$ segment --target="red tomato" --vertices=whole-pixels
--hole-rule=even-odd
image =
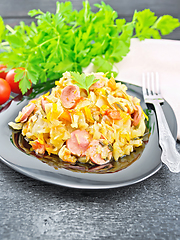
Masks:
[[[5,72],[6,68],[6,66],[2,64],[0,64],[0,78],[1,78],[5,79],[7,74],[7,72]]]
[[[6,76],[6,80],[9,84],[11,88],[11,91],[15,93],[19,93],[17,94],[21,93],[21,91],[19,87],[19,82],[14,82],[14,78],[16,73],[15,74],[15,69],[13,69],[9,71]]]
[[[14,80],[16,74],[15,71],[17,69],[11,69],[7,74],[6,76],[6,80],[9,84],[11,88],[11,91],[15,93],[19,94],[21,93],[21,89],[19,87],[19,82],[20,81],[16,82]],[[24,68],[20,68],[18,69],[23,69],[24,71]]]
[[[11,88],[7,81],[3,80],[5,79],[0,78],[0,105],[3,104],[9,99],[11,91]]]

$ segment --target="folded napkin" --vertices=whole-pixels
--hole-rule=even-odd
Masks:
[[[178,125],[178,132],[177,137],[180,141],[180,41],[168,40],[160,39],[162,40],[151,39],[147,39],[143,41],[139,41],[138,39],[132,39],[131,44],[130,51],[126,57],[116,66],[118,69],[119,73],[116,79],[127,82],[142,86],[142,72],[158,72],[159,76],[161,91],[162,95],[171,106],[176,116]]]
[[[159,74],[160,83],[161,91],[163,96],[173,109],[175,113],[177,119],[178,127],[178,132],[177,137],[180,141],[180,41],[169,40],[159,39],[147,39],[143,41],[139,41],[138,39],[132,39],[131,44],[130,51],[126,57],[120,62],[116,66],[116,70],[118,69],[119,73],[116,79],[126,82],[141,86],[142,82],[142,72],[158,72]],[[90,71],[90,69],[87,70]]]

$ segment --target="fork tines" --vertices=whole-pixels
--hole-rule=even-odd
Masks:
[[[148,95],[146,94],[150,95],[155,94],[160,94],[159,78],[159,74],[157,72],[153,73],[155,72],[148,72],[147,74],[143,73],[142,81],[143,89],[143,94]]]
[[[160,91],[159,76],[157,72],[156,73],[150,72],[151,73],[147,72],[149,73],[143,73],[142,80],[142,85],[143,93],[145,101],[150,103],[150,101],[154,100],[158,100],[160,104],[164,102],[163,96],[162,98]]]

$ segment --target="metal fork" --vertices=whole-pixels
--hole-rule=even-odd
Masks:
[[[162,151],[161,159],[163,163],[165,163],[171,172],[175,172],[176,173],[180,172],[180,155],[176,149],[176,142],[172,135],[170,130],[160,103],[164,102],[164,100],[160,92],[159,77],[158,73],[152,73],[143,74],[142,79],[142,86],[144,99],[146,103],[149,103],[154,105],[157,118],[159,134],[159,143],[161,147]]]

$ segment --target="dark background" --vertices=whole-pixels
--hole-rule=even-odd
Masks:
[[[144,181],[131,186],[114,189],[100,190],[83,190],[73,189],[47,184],[27,177],[16,172],[0,162],[0,240],[29,239],[59,239],[75,239],[79,240],[94,239],[105,239],[112,240],[122,239],[128,240],[132,239],[141,240],[151,239],[166,240],[173,240],[180,239],[180,174],[174,174],[169,171],[165,165],[156,174]],[[142,10],[149,7],[158,16],[169,14],[176,18],[180,18],[180,0],[113,0],[105,2],[111,5],[118,13],[120,18],[124,18],[130,22],[135,9]],[[28,11],[35,8],[44,11],[55,12],[56,0],[0,0],[0,14],[4,19],[5,23],[12,26],[16,25],[21,21],[25,21],[28,25],[32,19],[27,15]],[[169,39],[180,40],[180,27],[165,38]],[[78,10],[82,9],[82,2],[78,0],[72,0],[74,8]],[[91,0],[92,11],[97,9],[92,5],[101,2],[99,0]],[[178,150],[180,153],[180,144],[177,144]]]
[[[124,18],[128,21],[131,21],[133,14],[135,9],[139,11],[148,8],[155,13],[157,17],[168,14],[180,19],[180,0],[110,0],[105,0],[104,2],[112,7],[118,14],[119,18]],[[43,11],[49,11],[55,14],[56,4],[56,0],[0,0],[0,14],[4,19],[6,24],[13,26],[19,24],[20,21],[25,21],[28,25],[32,20],[27,14],[29,10],[36,9],[40,9]],[[180,39],[180,29],[178,29],[169,35],[162,38],[175,39]],[[82,7],[82,0],[72,0],[73,5],[75,9],[80,10]],[[92,8],[92,11],[97,11],[97,8],[93,4],[102,2],[99,0],[89,0],[90,4]],[[64,0],[60,2],[65,2]]]

